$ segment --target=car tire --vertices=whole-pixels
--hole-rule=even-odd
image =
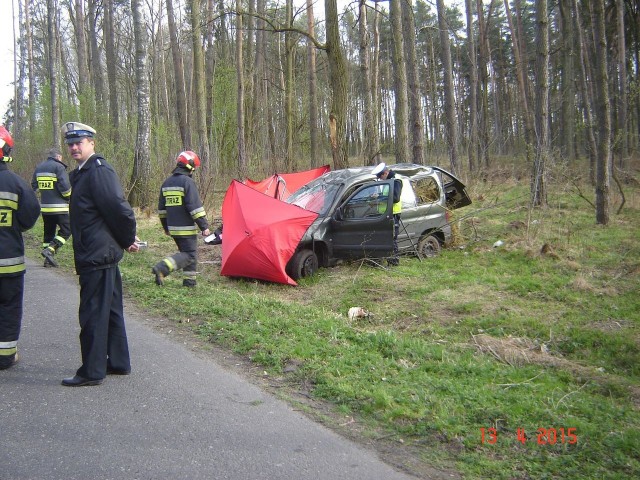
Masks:
[[[314,275],[318,269],[318,257],[312,250],[306,249],[298,252],[294,255],[289,264],[288,273],[294,280],[296,280]]]
[[[440,242],[438,238],[434,235],[427,235],[420,239],[418,246],[418,251],[420,256],[428,258],[438,256],[440,253],[442,247]]]

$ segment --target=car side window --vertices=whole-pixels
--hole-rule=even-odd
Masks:
[[[380,185],[371,185],[362,189],[353,196],[344,206],[344,210],[346,218],[355,219],[380,216],[386,214],[388,207],[388,200],[390,187],[389,184],[384,184]]]
[[[439,200],[441,196],[441,193],[439,185],[433,177],[427,177],[412,181],[412,185],[416,196],[417,205],[421,205],[435,202]]]

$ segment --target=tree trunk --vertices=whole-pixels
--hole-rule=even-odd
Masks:
[[[490,163],[489,148],[489,133],[488,80],[489,77],[487,69],[487,65],[489,58],[487,34],[487,23],[484,17],[483,4],[482,0],[476,0],[479,34],[479,48],[478,65],[480,85],[479,134],[479,149],[478,156],[484,166],[488,167]]]
[[[402,20],[400,1],[390,1],[390,17],[391,31],[393,39],[392,52],[392,58],[394,85],[395,107],[395,159],[397,163],[408,163],[409,157],[408,115],[407,79],[403,41]]]
[[[591,106],[595,103],[587,83],[587,70],[586,65],[588,57],[587,49],[583,34],[583,26],[580,20],[580,11],[576,0],[571,0],[571,10],[578,42],[579,52],[580,82],[582,93],[583,108],[584,112],[586,125],[585,126],[587,142],[588,143],[587,150],[590,161],[590,165],[594,166],[596,162],[597,145],[594,132],[594,121]],[[589,170],[593,173],[593,167]]]
[[[118,101],[118,95],[116,71],[117,65],[113,16],[114,16],[114,7],[113,0],[104,0],[104,27],[103,25],[105,46],[107,73],[107,78],[109,97],[109,114],[112,131],[112,138],[116,144],[119,140],[119,129],[120,119]]]
[[[610,219],[610,182],[611,160],[611,140],[610,105],[609,101],[607,59],[607,45],[605,33],[605,23],[604,4],[603,0],[593,0],[592,21],[593,33],[596,50],[596,54],[593,60],[595,65],[595,92],[596,106],[595,111],[598,127],[598,149],[596,163],[596,223],[608,226]]]
[[[450,168],[453,175],[458,173],[457,130],[453,86],[453,76],[451,54],[448,30],[445,14],[444,0],[437,0],[438,21],[441,46],[441,57],[444,73],[444,89],[446,120],[447,126],[446,131],[450,161]]]
[[[340,34],[336,0],[325,0],[326,36],[327,34],[326,49],[328,59],[331,90],[332,95],[329,116],[330,140],[334,169],[343,169],[349,167],[345,135],[346,129],[345,125],[346,117],[348,72],[347,64],[340,41]]]
[[[102,112],[104,109],[104,100],[105,96],[102,63],[100,59],[100,50],[98,46],[98,37],[94,34],[89,35],[90,40],[89,44],[90,48],[90,58],[89,65],[91,66],[89,74],[92,79],[92,84],[95,91],[95,102],[98,107],[98,111]],[[89,0],[89,9],[88,13],[89,19],[90,31],[93,32],[97,23],[97,10],[96,0]]]
[[[562,45],[561,43],[562,65],[561,87],[560,150],[562,155],[572,164],[575,162],[575,126],[576,122],[575,79],[575,40],[573,24],[571,17],[570,0],[560,0],[559,5]]]
[[[422,107],[416,47],[415,19],[413,9],[412,0],[403,0],[401,4],[403,28],[404,32],[406,56],[406,68],[408,87],[409,117],[409,122],[411,134],[411,158],[413,162],[420,165],[424,164],[424,123],[422,117]]]
[[[56,15],[58,11],[57,2],[54,0],[47,0],[47,21],[48,43],[48,68],[50,92],[51,103],[52,143],[57,148],[61,148],[60,123],[60,111],[58,101],[58,96],[57,47],[56,43],[57,35],[55,35],[56,29]],[[35,104],[30,107],[36,108]]]
[[[465,0],[467,29],[467,39],[469,62],[469,134],[468,155],[469,169],[472,173],[476,167],[476,154],[478,146],[477,101],[478,78],[477,73],[477,62],[475,36],[473,28],[473,13],[472,0]]]
[[[618,163],[621,168],[625,168],[628,155],[627,106],[627,80],[626,57],[625,29],[624,26],[624,0],[616,0],[617,22],[618,62],[618,82],[619,86],[618,103],[618,120],[617,131],[615,136],[618,147],[619,159]]]
[[[36,66],[34,61],[33,48],[33,36],[31,22],[31,0],[25,0],[25,23],[27,50],[27,62],[29,85],[28,103],[29,111],[29,130],[32,134],[36,127],[36,84],[35,76]]]
[[[294,94],[293,89],[294,77],[293,66],[295,41],[294,43],[293,34],[290,30],[293,26],[293,0],[286,0],[285,17],[286,30],[284,35],[285,39],[284,43],[285,51],[284,86],[284,103],[285,125],[285,171],[292,171],[293,153],[293,136],[294,122],[293,99]]]
[[[372,98],[372,85],[370,69],[371,65],[369,40],[367,8],[364,0],[359,0],[359,58],[361,89],[364,104],[363,115],[364,130],[363,135],[363,164],[366,165],[378,163],[379,151],[377,132],[374,116],[374,108]]]
[[[88,68],[87,57],[85,27],[83,4],[83,0],[75,0],[75,17],[74,24],[76,44],[76,49],[78,68],[78,74],[79,86],[81,90],[85,89],[90,85]],[[81,95],[81,101],[83,100]]]
[[[202,43],[201,18],[201,0],[191,0],[191,18],[193,59],[194,99],[195,120],[197,137],[197,152],[201,159],[203,172],[209,173],[209,163],[210,155],[206,124],[206,113],[207,99],[205,89],[206,81],[205,77],[204,58]]]
[[[178,119],[178,124],[181,138],[184,148],[192,148],[192,145],[186,99],[187,100],[184,76],[184,69],[181,49],[179,44],[173,6],[173,0],[166,0],[167,16],[170,44],[173,62],[176,103],[176,107]]]
[[[238,171],[241,178],[247,177],[247,162],[245,148],[244,111],[244,71],[243,48],[243,29],[242,14],[236,13],[236,64],[237,86],[237,133],[238,155]],[[236,12],[240,12],[241,8],[241,0],[236,0]]]
[[[316,48],[310,38],[307,43],[308,69],[309,93],[309,119],[310,141],[310,164],[311,168],[320,166],[318,146],[318,134],[318,103],[317,84],[316,61]],[[306,0],[307,14],[307,23],[309,35],[314,38],[315,32],[313,4],[313,0]]]
[[[150,88],[147,67],[146,47],[148,42],[145,23],[141,10],[140,0],[131,0],[135,43],[136,86],[137,102],[137,133],[135,149],[133,170],[131,178],[131,189],[129,195],[129,201],[132,206],[143,207],[149,207],[151,198],[149,187],[151,172],[149,138],[150,140],[150,123],[149,94]]]
[[[548,121],[549,111],[549,23],[547,0],[538,0],[536,4],[537,44],[536,67],[536,113],[535,117],[536,139],[536,152],[531,181],[531,204],[538,206],[547,204],[546,193],[546,165],[549,155],[549,125]]]

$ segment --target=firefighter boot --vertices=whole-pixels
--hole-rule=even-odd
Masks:
[[[187,278],[183,279],[183,286],[186,287],[196,287],[197,283],[195,279],[193,278]]]
[[[50,246],[48,246],[42,250],[41,254],[45,259],[44,266],[47,267],[58,267],[58,264],[54,257],[55,255],[55,249]]]
[[[152,272],[155,276],[155,282],[157,286],[162,286],[164,281],[164,277],[168,276],[170,273],[170,269],[164,261],[161,261],[152,268]]]

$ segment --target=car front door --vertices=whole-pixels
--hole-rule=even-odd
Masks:
[[[392,212],[393,198],[393,181],[384,181],[365,184],[352,193],[333,213],[330,223],[330,241],[332,246],[333,254],[336,258],[352,259],[369,257],[378,258],[390,256],[393,251],[393,216]]]

